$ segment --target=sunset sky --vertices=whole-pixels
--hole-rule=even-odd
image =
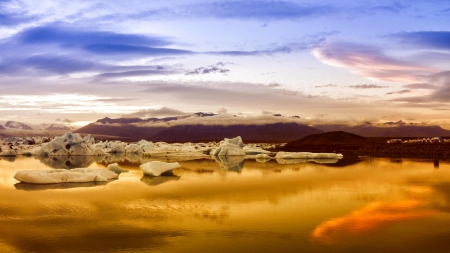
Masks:
[[[81,126],[104,117],[162,117],[197,112],[227,113],[245,116],[278,113],[287,116],[297,115],[309,122],[336,122],[345,123],[397,121],[438,124],[450,130],[450,0],[373,1],[212,1],[190,0],[167,1],[157,0],[148,1],[138,0],[118,1],[0,0],[0,121],[11,120],[32,123],[63,122]]]

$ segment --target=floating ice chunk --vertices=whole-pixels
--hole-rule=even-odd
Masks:
[[[125,147],[125,153],[130,154],[138,154],[142,153],[142,150],[138,144],[130,144]]]
[[[321,153],[301,152],[278,152],[275,158],[280,159],[339,159],[343,158],[343,154],[329,153]]]
[[[35,155],[62,156],[66,156],[73,155],[71,156],[86,155],[94,155],[98,154],[90,143],[90,139],[85,140],[78,134],[73,134],[70,132],[66,132],[62,137],[57,137],[50,142],[46,144],[39,148],[33,149],[31,153]]]
[[[271,159],[271,157],[267,154],[258,154],[254,157],[257,159]]]
[[[0,152],[0,156],[6,157],[9,156],[9,157],[13,157],[17,156],[17,154],[15,150],[11,149],[9,150],[7,150]]]
[[[245,156],[244,145],[240,136],[237,137],[232,139],[229,139],[225,138],[223,142],[219,145],[219,147],[213,150],[209,153],[213,156]]]
[[[107,168],[108,168],[108,170],[115,172],[117,174],[119,174],[123,172],[128,172],[129,170],[124,169],[120,168],[118,164],[116,163],[111,163],[113,164],[109,164]]]
[[[265,154],[269,154],[272,152],[263,149],[259,147],[250,146],[246,146],[242,149],[244,149],[246,155],[252,155]]]
[[[167,171],[173,170],[173,169],[181,167],[179,163],[178,162],[172,163],[168,163],[157,161],[152,161],[141,165],[140,167],[143,171],[145,175],[154,176],[159,176],[163,173]]]
[[[103,169],[77,168],[78,169],[67,170],[63,169],[45,170],[20,170],[15,173],[14,178],[20,181],[25,183],[46,184],[56,183],[73,182],[77,183],[84,182],[88,182],[107,181],[114,178],[118,178],[117,174],[111,171]]]

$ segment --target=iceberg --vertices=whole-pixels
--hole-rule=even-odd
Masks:
[[[104,169],[78,168],[77,169],[67,170],[63,169],[43,170],[21,170],[17,171],[14,177],[17,180],[24,183],[42,184],[65,183],[74,182],[72,183],[93,182],[102,182],[107,181],[111,179],[118,178],[118,174],[108,170]]]
[[[218,148],[211,150],[210,155],[213,156],[245,156],[246,153],[243,148],[244,144],[240,136],[239,136],[232,139],[225,138],[220,144]]]
[[[275,157],[275,158],[280,159],[339,159],[343,158],[343,154],[329,153],[321,153],[301,152],[278,152]]]
[[[143,171],[145,175],[154,176],[159,176],[164,172],[173,170],[173,169],[181,167],[179,163],[177,162],[172,163],[168,163],[157,161],[152,161],[141,165],[140,167]]]
[[[46,144],[41,147],[34,148],[31,152],[31,154],[39,156],[83,156],[100,155],[104,153],[100,150],[95,148],[92,144],[93,140],[90,136],[84,139],[78,134],[74,134],[70,132],[68,132],[61,136],[62,137],[57,137],[50,142]]]
[[[108,168],[108,170],[115,172],[117,174],[119,174],[123,172],[128,172],[129,170],[124,169],[120,168],[118,164],[116,163],[111,163],[113,164],[109,164],[107,168]]]

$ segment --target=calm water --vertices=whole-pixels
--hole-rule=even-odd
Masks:
[[[182,168],[175,169],[172,176],[153,178],[143,176],[139,166],[141,162],[147,162],[137,157],[125,158],[121,157],[101,161],[90,158],[64,159],[60,160],[19,157],[14,160],[0,159],[0,252],[347,252],[450,252],[450,163],[445,161],[398,159],[366,158],[360,162],[343,167],[335,167],[313,163],[287,164],[281,165],[274,161],[259,163],[254,160],[232,161],[222,166],[213,160],[180,161]],[[118,180],[102,184],[28,185],[19,183],[12,177],[17,169],[42,169],[56,167],[87,166],[93,168],[103,168],[115,159],[120,160],[118,165],[131,171],[120,175]]]

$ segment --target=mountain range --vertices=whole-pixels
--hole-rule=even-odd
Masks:
[[[25,134],[38,131],[56,132],[67,131],[72,131],[83,134],[92,134],[98,138],[108,137],[110,139],[125,139],[129,141],[144,139],[151,141],[186,142],[217,141],[240,136],[247,142],[287,142],[294,141],[309,135],[335,131],[342,131],[366,137],[434,137],[438,136],[443,137],[450,136],[450,131],[437,126],[433,126],[410,124],[401,121],[378,124],[366,123],[354,126],[339,124],[306,125],[298,118],[288,118],[277,114],[251,118],[245,118],[235,115],[226,115],[200,112],[192,114],[173,117],[157,118],[119,118],[113,119],[105,117],[78,129],[70,126],[59,124],[43,124],[35,125],[12,121],[7,122],[0,126],[1,135],[5,136],[12,130],[15,134],[19,131]]]

